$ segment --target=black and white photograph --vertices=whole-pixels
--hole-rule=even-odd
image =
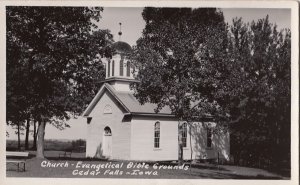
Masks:
[[[285,6],[275,4],[266,6],[259,2],[232,6],[227,2],[204,5],[197,3],[185,5],[168,2],[131,6],[125,3],[103,3],[99,2],[75,4],[44,4],[27,1],[27,3],[5,4],[3,8],[3,49],[4,57],[1,63],[1,86],[4,90],[3,97],[4,109],[1,113],[3,127],[5,174],[5,180],[38,179],[40,183],[48,179],[94,179],[97,184],[105,184],[102,180],[113,179],[120,183],[133,179],[159,183],[168,182],[163,180],[194,180],[189,184],[205,184],[203,180],[243,180],[242,184],[248,180],[271,180],[276,183],[290,184],[299,182],[299,148],[298,96],[299,92],[298,73],[299,54],[297,29],[293,29],[299,18],[291,15],[298,14],[298,3],[289,0]]]

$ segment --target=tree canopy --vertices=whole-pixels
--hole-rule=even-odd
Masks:
[[[256,22],[246,24],[239,18],[234,19],[232,25],[228,30],[228,42],[226,50],[221,50],[222,45],[218,42],[219,37],[212,37],[203,49],[199,56],[200,61],[203,61],[206,67],[200,70],[199,74],[204,74],[208,80],[206,84],[209,90],[210,95],[220,108],[219,110],[212,114],[218,123],[222,123],[229,124],[231,133],[231,143],[232,153],[237,160],[242,159],[253,165],[262,162],[271,161],[276,165],[280,163],[279,161],[288,161],[290,153],[290,91],[291,75],[290,71],[291,57],[291,35],[288,29],[277,31],[277,26],[270,23],[268,17],[260,19]],[[202,84],[199,88],[203,88]]]
[[[8,106],[13,105],[10,100],[19,97],[9,93],[19,93],[24,98],[26,98],[26,105],[39,112],[37,114],[50,118],[54,116],[65,117],[66,110],[73,112],[80,113],[87,102],[86,98],[91,99],[85,93],[94,93],[94,82],[103,78],[103,66],[98,58],[111,55],[106,46],[112,42],[112,36],[108,30],[98,30],[94,31],[97,27],[91,20],[99,21],[102,8],[60,7],[7,7],[7,74]],[[80,95],[84,98],[77,99]],[[16,82],[19,85],[11,85]],[[19,88],[15,90],[9,88]],[[21,110],[27,110],[22,107]],[[18,109],[12,109],[13,111]]]
[[[132,88],[135,89],[135,96],[142,104],[148,102],[157,104],[156,112],[159,112],[164,106],[168,106],[178,119],[179,122],[184,120],[189,121],[196,119],[202,119],[206,117],[208,112],[199,105],[203,103],[207,105],[207,97],[200,96],[201,92],[195,90],[196,80],[199,76],[195,76],[195,70],[201,67],[197,57],[197,53],[202,44],[207,40],[213,29],[218,30],[223,33],[226,27],[223,15],[219,10],[212,8],[199,9],[183,8],[145,8],[142,14],[146,24],[142,37],[137,41],[137,45],[134,51],[132,58],[138,70],[137,79],[141,82],[132,84]],[[181,133],[179,133],[178,144],[179,142],[179,162],[182,162],[182,148]],[[181,132],[181,124],[179,124],[179,132]],[[195,113],[197,109],[198,114]],[[217,31],[213,31],[215,34]]]
[[[158,105],[156,111],[168,105],[179,120],[201,121],[203,117],[211,116],[219,129],[230,128],[231,138],[231,151],[237,160],[242,158],[249,162],[255,163],[262,160],[270,160],[277,164],[276,160],[289,160],[290,141],[290,52],[290,33],[289,29],[278,31],[276,25],[271,24],[267,17],[248,24],[237,18],[233,20],[232,25],[225,24],[222,12],[216,9],[201,8],[197,9],[157,8],[144,8],[143,17],[146,22],[146,26],[135,48],[133,59],[138,70],[137,79],[141,82],[132,84],[137,99],[142,103],[150,102]]]
[[[210,33],[212,28],[217,29],[224,30],[225,26],[223,14],[216,9],[166,8],[145,8],[142,14],[146,24],[142,37],[137,42],[133,58],[139,71],[137,78],[142,83],[136,83],[131,86],[137,91],[136,96],[142,103],[149,102],[158,104],[157,111],[165,106],[169,106],[174,114],[181,119],[186,118],[192,108],[205,98],[200,96],[199,92],[194,91],[194,83],[196,76],[194,76],[194,70],[200,67],[197,57],[197,53],[202,44]]]
[[[103,8],[99,7],[27,7],[15,6],[13,7],[6,7],[7,27],[7,120],[15,122],[15,118],[21,121],[29,115],[34,119],[40,122],[49,122],[60,128],[66,126],[64,122],[58,121],[68,119],[71,113],[76,114],[80,114],[99,88],[98,82],[104,78],[104,68],[100,58],[103,57],[110,57],[110,46],[113,41],[109,30],[102,30],[98,29],[95,23],[100,21],[100,14]]]

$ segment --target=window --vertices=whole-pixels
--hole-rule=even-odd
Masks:
[[[104,108],[103,113],[106,114],[112,114],[112,109],[110,105],[106,105]]]
[[[187,147],[187,123],[183,123],[182,128],[182,147]]]
[[[128,61],[127,64],[127,77],[130,77],[130,61]]]
[[[124,65],[123,67],[124,63],[122,58],[120,61],[120,76],[123,76],[123,69]]]
[[[109,127],[105,127],[104,130],[104,135],[107,136],[111,136],[112,134],[111,129]]]
[[[156,122],[154,126],[154,148],[159,148],[160,146],[160,122]]]
[[[211,148],[212,146],[212,132],[211,128],[207,128],[207,148]]]
[[[108,61],[108,75],[106,76],[110,77],[110,61]]]
[[[115,65],[115,61],[113,59],[112,64],[112,76],[114,76],[114,71]]]

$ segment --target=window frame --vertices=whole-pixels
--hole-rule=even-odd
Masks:
[[[104,136],[112,136],[112,131],[110,127],[109,126],[105,126],[107,127],[104,127]]]
[[[126,72],[126,76],[129,77],[130,77],[130,61],[127,61],[126,68],[127,66]]]
[[[112,60],[112,76],[114,76],[114,74],[115,62],[116,61]]]
[[[210,128],[208,127],[206,131],[207,131],[206,134],[206,147],[209,149],[213,148],[212,147],[212,134],[213,136],[212,132],[212,128]]]
[[[160,147],[160,122],[158,121],[156,121],[154,125],[154,146],[153,144],[154,148],[155,149],[159,149]]]
[[[110,60],[108,60],[108,70],[107,77],[110,77]]]
[[[123,76],[124,74],[124,61],[122,58],[120,61],[120,76]]]
[[[103,114],[112,114],[112,107],[108,104],[106,105],[105,105],[103,110]]]
[[[182,147],[185,148],[187,147],[187,123],[185,122],[183,123],[181,129],[182,127],[181,137]]]

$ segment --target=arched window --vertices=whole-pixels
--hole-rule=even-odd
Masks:
[[[115,63],[114,59],[112,62],[112,76],[114,76]]]
[[[187,123],[183,123],[182,128],[182,147],[187,147]]]
[[[112,134],[111,129],[109,127],[105,127],[104,130],[104,135],[107,136],[111,136]]]
[[[160,122],[156,122],[154,126],[154,148],[159,148],[160,146]]]
[[[130,61],[128,61],[127,64],[127,77],[130,77]]]
[[[108,70],[107,77],[110,77],[110,59],[108,62]]]
[[[112,114],[112,109],[110,105],[106,105],[104,108],[103,113],[106,114]]]
[[[122,58],[120,61],[120,76],[123,76],[123,74],[124,62]]]
[[[207,128],[207,148],[211,148],[212,146],[212,129],[211,128]]]

